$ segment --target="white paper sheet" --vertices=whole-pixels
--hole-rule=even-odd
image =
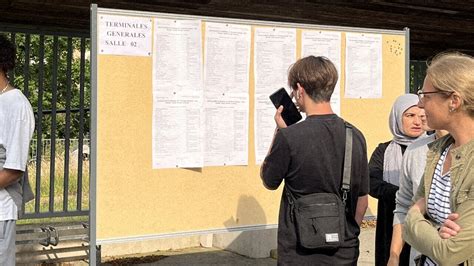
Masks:
[[[196,167],[203,167],[203,124],[204,120],[202,109],[203,103],[201,31],[201,23],[197,20],[176,20],[156,19],[155,23],[153,69],[153,120],[152,131],[153,139],[152,143],[153,149],[153,168]]]
[[[202,138],[201,121],[202,113],[202,99],[197,95],[181,95],[178,93],[169,95],[154,95],[153,118],[153,140],[152,144],[153,154],[153,168],[172,168],[179,167],[184,168],[203,167]]]
[[[320,31],[308,30],[303,30],[302,35],[302,58],[310,55],[317,56],[323,56],[327,58],[332,61],[336,68],[338,73],[338,81],[334,89],[331,99],[331,106],[333,110],[336,114],[340,115],[340,95],[341,59],[341,32]]]
[[[248,132],[249,98],[248,92],[249,86],[250,44],[251,31],[249,26],[215,23],[206,23],[206,29],[204,79],[205,86],[204,91],[205,141],[204,166],[238,165],[248,165]]]
[[[251,27],[249,26],[229,24],[214,23],[206,22],[205,47],[205,67],[204,71],[205,79],[205,93],[208,94],[244,93],[248,95],[249,79],[250,49]]]
[[[151,56],[152,24],[152,19],[150,18],[131,17],[127,16],[106,15],[100,14],[98,17],[98,53],[101,54],[120,55],[131,56]]]
[[[269,99],[269,95],[281,87],[285,87],[289,93],[287,82],[287,72],[289,68],[296,60],[296,30],[283,28],[255,28],[254,44],[255,94],[255,141],[256,163],[259,164],[263,161],[268,151],[275,127],[276,126],[274,120],[275,108]]]
[[[171,87],[175,90],[184,91],[182,90],[199,91],[202,93],[202,55],[201,32],[201,20],[183,20],[155,19],[154,50],[155,51],[154,58],[154,79],[156,82],[154,89],[166,87]],[[159,92],[169,93],[169,91],[161,89],[155,92]]]
[[[209,166],[248,165],[248,159],[248,95],[222,95],[216,94],[213,96],[207,95],[204,101],[205,111],[205,146],[204,165]]]
[[[346,68],[345,97],[348,98],[382,98],[382,35],[378,34],[350,33],[346,33]]]

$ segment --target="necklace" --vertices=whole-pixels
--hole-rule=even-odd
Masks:
[[[8,81],[6,85],[1,91],[0,94],[3,94],[7,89],[9,85]]]

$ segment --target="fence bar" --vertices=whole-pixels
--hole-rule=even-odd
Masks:
[[[2,23],[2,30],[6,32],[18,31],[21,32],[33,34],[37,34],[39,33],[47,35],[55,35],[75,37],[87,37],[91,35],[87,29],[82,29],[76,30],[66,29],[63,27],[52,27],[50,26],[46,27],[42,27],[38,25],[30,25],[24,26],[26,25],[12,24]],[[72,3],[74,1],[68,0]],[[5,3],[6,1],[1,2]]]
[[[30,34],[25,34],[25,51],[23,71],[24,80],[23,91],[26,97],[29,98],[30,95],[29,86],[30,72],[29,74],[30,62],[30,51],[31,47],[30,46],[31,38]]]
[[[50,164],[50,180],[49,203],[49,211],[54,213],[54,200],[55,190],[54,192],[55,184],[55,169],[56,147],[56,136],[57,126],[56,115],[57,103],[58,67],[58,36],[55,35],[53,38],[53,55],[52,78],[52,99],[51,130],[51,141]]]
[[[30,41],[30,37],[29,35],[25,35],[25,46],[24,63],[22,71],[23,71],[24,84],[23,85],[23,90],[22,90],[24,94],[28,99],[29,95],[29,83],[28,85],[29,79],[29,59]],[[28,164],[25,169],[25,178],[29,178],[28,168]],[[26,182],[24,182],[22,186],[23,191],[27,190],[26,189]],[[25,206],[26,202],[24,197],[22,197],[22,206]],[[21,208],[21,215],[25,214],[25,207]]]
[[[29,213],[25,213],[22,217],[22,219],[33,219],[42,218],[61,217],[66,217],[83,216],[87,216],[89,213],[88,209],[84,211],[79,211],[59,212],[47,212]]]
[[[13,69],[9,71],[8,76],[9,78],[9,82],[12,84],[10,85],[16,86],[16,84],[13,84],[15,76],[15,74],[14,69]],[[11,41],[16,48],[16,33],[14,32],[12,32],[10,36]]]
[[[71,95],[72,73],[72,38],[68,36],[67,49],[67,71],[66,75],[67,79],[66,96],[66,116],[65,123],[66,121],[65,128],[65,146],[64,169],[64,182],[63,205],[63,210],[67,212],[68,208],[69,181],[69,165],[70,159],[69,161],[70,141],[70,125],[71,111],[70,113],[71,105]]]
[[[39,69],[38,92],[38,109],[36,125],[37,137],[37,143],[36,152],[37,150],[36,159],[36,174],[35,213],[40,213],[41,183],[41,169],[42,147],[42,121],[43,117],[42,113],[43,105],[44,76],[44,43],[45,37],[41,33],[39,41]]]
[[[421,71],[420,69],[420,73],[422,74],[418,75],[419,79],[419,83],[422,87],[424,80],[424,78],[426,74],[426,71],[427,67],[426,62],[422,61],[418,61],[417,63],[419,64]]]
[[[79,107],[80,111],[79,112],[80,116],[79,121],[81,121],[79,125],[78,156],[78,175],[77,186],[78,190],[77,195],[77,207],[76,205],[77,210],[82,210],[82,180],[83,174],[82,176],[83,170],[83,150],[84,128],[84,123],[82,123],[84,120],[84,96],[85,74],[85,56],[86,40],[83,36],[81,39],[80,58],[80,98],[79,96],[80,102]]]
[[[90,108],[71,108],[69,109],[70,113],[78,113],[82,110],[86,111],[84,112],[89,112],[90,110]],[[56,109],[56,114],[66,113],[68,111],[65,109]],[[52,112],[52,110],[44,110],[43,109],[42,114],[51,114]],[[33,112],[36,114],[39,112]]]
[[[419,85],[419,78],[417,74],[418,72],[419,74],[420,68],[420,67],[417,61],[416,61],[412,62],[412,63],[414,67],[414,86],[413,90],[415,91]]]

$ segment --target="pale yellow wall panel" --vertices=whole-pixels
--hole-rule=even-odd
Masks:
[[[99,56],[98,107],[98,145],[97,238],[103,239],[219,228],[247,225],[276,223],[280,192],[269,192],[262,185],[259,175],[259,167],[252,162],[250,166],[214,167],[207,167],[200,169],[167,169],[153,170],[151,161],[152,149],[151,135],[152,111],[151,57],[137,57]]]
[[[364,134],[367,141],[368,153],[369,157],[379,143],[390,140],[392,136],[389,130],[388,121],[389,114],[393,103],[397,97],[405,93],[405,55],[404,51],[400,56],[390,52],[388,42],[395,40],[401,43],[402,47],[405,45],[404,36],[394,35],[383,35],[382,58],[383,56],[382,98],[374,99],[350,99],[342,97],[341,104],[341,113],[342,117],[354,123]],[[345,77],[345,73],[343,73],[341,81],[343,85],[342,95],[344,95]],[[342,50],[345,52],[345,42],[343,42],[344,45]],[[344,67],[341,68],[345,70],[345,59],[344,61]]]
[[[249,166],[207,167],[200,169],[167,169],[153,170],[151,161],[152,151],[152,57],[98,56],[98,129],[97,212],[97,239],[104,239],[198,230],[216,229],[248,225],[277,223],[278,208],[281,191],[269,192],[263,186],[259,176],[259,167],[254,164],[253,127],[250,125]],[[253,98],[249,106],[253,111]],[[253,115],[249,122],[253,125]],[[253,95],[253,87],[249,94]],[[253,77],[253,63],[251,67]]]
[[[342,97],[341,104],[341,113],[342,117],[351,122],[362,131],[367,141],[368,160],[379,143],[385,142],[391,140],[392,136],[389,129],[388,120],[389,115],[392,105],[397,97],[405,93],[405,36],[395,35],[383,35],[382,39],[383,75],[382,84],[383,90],[381,99],[350,99]],[[377,200],[370,197],[369,204],[368,215],[376,215],[377,211]],[[343,38],[343,53],[345,53],[345,38]],[[344,84],[345,73],[343,73],[341,82]],[[345,59],[344,65],[341,69],[345,69]]]

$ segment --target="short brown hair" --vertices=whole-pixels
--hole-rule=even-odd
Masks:
[[[306,93],[316,102],[329,102],[338,78],[338,73],[333,63],[328,58],[320,56],[317,57],[313,56],[310,56],[300,59],[290,67],[288,75],[288,84],[293,89],[297,89],[297,82],[304,88]]]
[[[471,56],[457,52],[445,52],[435,56],[428,64],[426,75],[436,89],[441,91],[450,92],[455,92],[459,94],[462,100],[461,109],[467,112],[472,117],[474,117],[474,58]]]

